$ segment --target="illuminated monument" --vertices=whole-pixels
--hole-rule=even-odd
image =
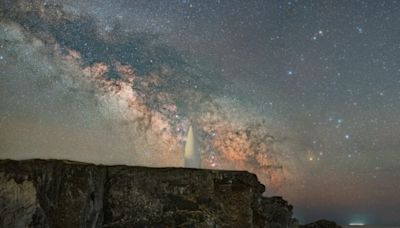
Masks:
[[[190,125],[189,129],[185,146],[185,152],[184,156],[185,162],[185,167],[190,168],[201,168],[201,158],[200,154],[196,148],[192,126]]]

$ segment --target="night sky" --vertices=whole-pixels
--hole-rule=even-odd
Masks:
[[[349,1],[218,1],[183,1],[74,0],[54,1],[38,0],[27,3],[23,1],[0,0],[0,157],[17,159],[36,158],[58,158],[100,163],[157,166],[182,166],[185,137],[190,123],[194,126],[204,168],[247,170],[256,173],[267,189],[266,195],[281,195],[294,205],[295,217],[304,223],[321,218],[332,219],[341,224],[360,222],[371,224],[400,224],[400,24],[400,1],[393,0]]]

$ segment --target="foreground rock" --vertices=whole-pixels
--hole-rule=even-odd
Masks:
[[[255,175],[245,171],[224,171],[177,168],[155,168],[120,166],[106,166],[58,160],[30,160],[22,161],[0,160],[0,227],[267,227],[271,228],[298,227],[297,220],[292,217],[292,206],[280,197],[263,197],[264,185],[260,184]],[[309,228],[335,228],[339,226],[332,222],[323,220],[300,227]]]
[[[2,160],[0,164],[0,227],[140,227],[144,226],[159,227],[193,226],[200,227],[287,227],[291,225],[292,217],[292,207],[286,201],[279,197],[267,198],[263,197],[264,186],[259,183],[255,175],[247,172],[206,170],[175,168],[154,168],[119,166],[98,166],[90,164],[53,160],[36,160],[18,161]]]

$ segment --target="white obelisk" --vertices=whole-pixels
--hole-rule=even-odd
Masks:
[[[189,129],[185,146],[185,152],[184,156],[185,160],[185,167],[190,168],[200,168],[201,166],[201,158],[200,154],[196,149],[193,131],[192,126],[190,126]]]

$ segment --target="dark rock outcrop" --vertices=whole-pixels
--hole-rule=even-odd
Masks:
[[[310,224],[302,225],[298,228],[340,228],[342,227],[332,221],[324,220],[319,220]]]
[[[0,227],[160,227],[290,227],[292,222],[292,206],[280,197],[265,198],[262,195],[266,187],[259,183],[255,175],[244,171],[226,171],[174,168],[154,168],[119,166],[105,166],[57,160],[32,160],[20,161],[2,160],[0,164]]]

